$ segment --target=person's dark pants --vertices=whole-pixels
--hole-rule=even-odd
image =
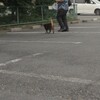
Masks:
[[[66,13],[67,15],[67,11],[63,9],[59,9],[61,10],[58,10],[57,15],[57,20],[60,26],[60,29],[64,30],[62,29],[68,30],[69,28],[68,27]]]

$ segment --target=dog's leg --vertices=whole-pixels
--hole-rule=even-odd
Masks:
[[[52,26],[52,31],[54,35],[54,26]]]
[[[54,22],[52,18],[51,19],[51,27],[53,28],[51,28],[53,32],[54,35]]]

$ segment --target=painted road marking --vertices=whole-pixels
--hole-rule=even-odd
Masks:
[[[40,33],[38,34],[42,33],[42,34],[46,32],[37,31],[33,31],[35,32],[7,32],[7,34],[37,34]],[[62,33],[66,34],[67,33],[65,32],[55,32],[55,33],[59,34],[57,33]],[[72,32],[78,33],[74,31],[71,31],[67,32],[68,33],[74,33]],[[48,35],[56,35],[54,34],[45,34]],[[80,32],[83,33],[85,32]]]
[[[15,41],[11,40],[13,41],[9,40],[0,40],[0,42],[5,42],[9,43],[7,42],[12,43],[47,43],[60,44],[81,44],[83,42],[71,42],[59,41]]]
[[[88,27],[90,26],[86,27],[78,26],[80,27],[69,27],[72,28],[86,28],[88,29],[91,28],[89,29],[93,28],[91,29],[96,28],[100,28],[100,27]]]
[[[24,56],[24,57],[11,60],[8,61],[3,63],[0,63],[0,66],[7,66],[9,64],[16,63],[22,60],[27,57],[33,57],[31,56],[35,57],[41,55],[43,55],[46,51],[43,53],[37,53],[26,56]]]
[[[7,32],[7,34],[28,34],[37,33],[35,34],[40,33],[45,33],[45,31],[43,32],[39,31],[35,31],[33,32]]]
[[[37,54],[32,54],[34,57],[37,56],[45,54],[43,53],[35,53]]]
[[[21,58],[17,58],[19,59],[15,59],[5,62],[4,65],[5,63],[4,67],[5,66],[12,63],[16,63],[22,60]]]
[[[31,72],[33,73],[27,73],[14,71],[2,70],[0,70],[0,73],[4,74],[13,75],[17,75],[25,77],[31,77],[40,78],[48,80],[59,81],[69,82],[83,84],[87,84],[85,85],[91,84],[100,85],[100,82],[96,82],[91,80],[89,80],[78,78],[70,78],[72,77],[69,78],[61,76],[48,75],[38,74]]]
[[[5,66],[9,64],[18,62],[22,60],[22,58],[20,58],[16,59],[10,60],[4,63],[0,63],[0,66]]]
[[[34,34],[37,33],[35,34],[39,33],[43,33],[45,32],[41,32],[37,31],[39,32],[35,31],[37,32],[7,32],[7,34]],[[88,32],[86,31],[82,31],[84,32],[78,31],[71,31],[67,32],[67,33],[83,33],[96,34],[100,33],[100,32],[97,32],[93,31],[95,32],[91,31],[93,32],[89,31]],[[63,34],[67,34],[66,33],[66,32],[56,32],[54,33],[61,34],[59,33]],[[47,35],[47,34],[46,33],[46,35]],[[49,35],[50,35],[50,34],[49,33]],[[54,34],[53,33],[53,35],[54,35]]]
[[[0,66],[6,66],[6,64],[4,63],[0,63]]]

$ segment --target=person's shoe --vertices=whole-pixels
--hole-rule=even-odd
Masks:
[[[67,31],[68,32],[70,30],[66,29],[59,29],[58,32],[66,32]]]
[[[66,29],[63,29],[62,32],[68,32],[70,30]]]

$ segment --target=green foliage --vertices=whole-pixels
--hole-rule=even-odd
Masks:
[[[5,6],[18,6],[16,7],[20,6],[23,6],[32,5],[32,0],[0,0],[0,2],[3,2]]]
[[[9,8],[11,11],[13,16],[14,12],[18,13],[17,12],[17,9],[18,7],[22,13],[26,11],[27,13],[27,7],[31,6],[32,4],[33,6],[32,1],[33,0],[0,0],[2,2],[3,2],[6,7],[10,7]],[[20,9],[20,8],[21,8],[22,9]]]
[[[36,0],[35,4],[38,5],[49,5],[54,3],[56,1],[54,0]]]
[[[3,6],[5,7],[1,9],[1,13],[5,12],[3,11],[8,11],[6,12],[10,11],[11,13],[8,15],[4,14],[6,15],[0,16],[0,24],[16,23],[20,22],[18,23],[29,22],[33,22],[37,21],[46,20],[50,19],[51,17],[55,18],[56,12],[52,11],[48,9],[48,5],[54,4],[52,3],[56,1],[54,0],[36,0],[35,4],[32,4],[32,0],[0,0],[1,1],[3,2],[5,6]]]
[[[7,7],[4,7],[0,6],[0,13],[4,14],[3,13],[5,12],[6,8]]]

